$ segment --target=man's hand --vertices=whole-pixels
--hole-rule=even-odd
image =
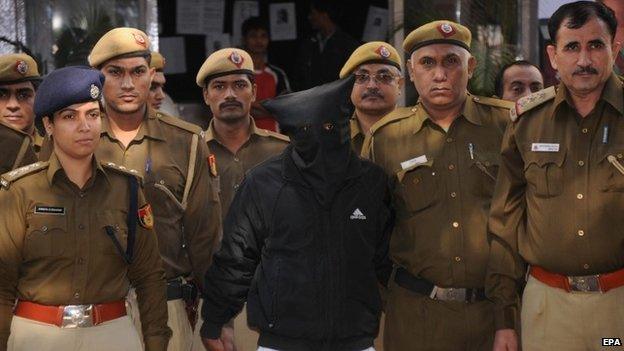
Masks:
[[[516,333],[514,329],[502,329],[496,331],[495,336],[494,342],[493,351],[518,351],[518,342]]]
[[[236,351],[234,343],[234,331],[232,326],[224,326],[222,329],[220,339],[214,339],[202,338],[202,341],[205,347],[208,351]]]

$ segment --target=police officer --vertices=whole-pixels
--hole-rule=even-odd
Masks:
[[[384,345],[387,350],[487,350],[491,348],[494,334],[494,305],[485,299],[484,282],[489,246],[487,239],[486,223],[499,163],[498,152],[511,103],[496,99],[474,96],[467,92],[467,84],[476,67],[476,60],[470,53],[471,33],[465,26],[448,21],[434,21],[417,28],[406,37],[402,47],[410,57],[406,66],[420,98],[415,106],[396,110],[371,128],[371,135],[365,143],[371,158],[396,180],[394,204],[397,210],[397,219],[390,245],[390,254],[395,266],[387,297]]]
[[[492,246],[487,281],[488,295],[495,302],[497,315],[496,350],[513,350],[517,349],[516,318],[519,309],[517,290],[526,272],[524,262],[529,263],[528,279],[522,299],[521,324],[523,350],[600,350],[605,337],[624,339],[624,237],[622,216],[624,183],[624,86],[612,70],[621,43],[614,41],[617,24],[613,11],[599,2],[579,1],[561,6],[550,18],[548,26],[552,42],[547,48],[551,64],[559,73],[561,81],[557,89],[552,87],[520,99],[511,115],[513,120],[503,138],[501,171],[493,202],[489,226],[492,236]]]
[[[284,135],[256,127],[254,120],[250,114],[251,105],[256,96],[253,61],[249,54],[243,50],[232,48],[224,48],[210,55],[201,67],[196,78],[197,84],[202,87],[204,100],[214,114],[206,133],[206,139],[211,152],[210,161],[211,169],[218,180],[223,217],[227,213],[235,193],[247,171],[265,160],[282,152],[290,140]],[[246,322],[246,314],[244,310],[235,320],[234,339],[238,348],[242,350],[257,345],[258,334],[248,329]],[[198,328],[196,333],[200,342]],[[232,333],[230,329],[225,333]]]
[[[31,145],[31,140],[25,132],[15,129],[11,126],[7,125],[0,121],[0,150],[2,150],[2,156],[0,156],[0,173],[4,173],[21,166],[36,162],[37,158]]]
[[[157,110],[159,110],[165,98],[164,86],[166,82],[164,74],[165,58],[159,53],[152,50],[151,55],[150,68],[154,68],[155,72],[151,82],[150,87],[148,102],[150,107]]]
[[[344,78],[351,74],[355,74],[355,83],[351,96],[351,100],[355,107],[354,115],[351,120],[351,140],[353,147],[357,154],[361,153],[363,142],[371,127],[383,117],[394,110],[403,87],[404,81],[401,71],[402,67],[401,57],[395,48],[388,43],[377,41],[373,41],[362,45],[355,50],[341,69],[340,78]]]
[[[36,89],[41,79],[39,74],[37,65],[33,58],[26,54],[20,53],[15,54],[10,54],[0,55],[0,121],[11,126],[15,129],[20,130],[27,134],[31,137],[33,147],[36,153],[40,152],[43,142],[43,138],[37,131],[34,125],[34,114],[33,107]]]
[[[169,325],[174,332],[168,350],[189,350],[192,342],[192,325],[194,321],[193,303],[197,294],[196,286],[202,286],[201,278],[210,264],[212,253],[220,234],[220,207],[217,193],[214,189],[208,167],[208,152],[201,128],[150,108],[147,103],[150,84],[155,71],[149,68],[150,62],[149,40],[146,34],[135,28],[116,28],[103,35],[90,52],[89,63],[100,70],[106,78],[103,90],[107,113],[102,122],[101,142],[96,154],[104,161],[113,162],[129,168],[137,169],[144,178],[146,198],[153,205],[156,232],[167,280]],[[188,302],[189,314],[185,311]]]
[[[0,264],[2,271],[0,275],[0,314],[0,350],[142,350],[141,340],[126,312],[125,297],[131,284],[136,287],[143,326],[143,340],[146,350],[165,350],[170,333],[166,323],[167,316],[164,274],[155,236],[152,230],[153,220],[150,205],[145,201],[137,172],[111,163],[100,163],[94,154],[99,138],[101,123],[99,100],[104,79],[100,72],[86,67],[71,67],[57,70],[48,75],[41,85],[34,107],[38,119],[42,119],[55,147],[49,162],[37,162],[2,175],[0,195]]]

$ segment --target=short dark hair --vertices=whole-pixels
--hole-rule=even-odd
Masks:
[[[329,17],[334,23],[338,20],[340,16],[338,5],[335,0],[311,0],[311,7],[317,11],[323,13],[327,13]]]
[[[266,20],[260,17],[250,17],[243,22],[241,31],[243,37],[247,36],[248,33],[253,30],[259,30],[257,29],[265,30],[268,34],[269,32],[269,28],[268,24]]]
[[[538,66],[526,60],[518,60],[507,63],[503,66],[499,71],[495,79],[495,92],[498,97],[502,99],[504,89],[503,82],[504,74],[506,70],[514,66],[526,66],[535,67],[541,74],[541,71]]]
[[[568,20],[567,28],[576,29],[580,28],[586,24],[589,19],[596,17],[604,22],[607,26],[611,35],[612,41],[615,37],[617,26],[617,20],[614,11],[602,3],[591,1],[579,1],[566,4],[558,8],[548,21],[548,27],[551,43],[555,44],[558,31],[563,21]]]

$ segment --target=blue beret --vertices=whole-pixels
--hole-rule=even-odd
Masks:
[[[34,104],[34,111],[36,116],[36,120],[39,121],[45,116],[51,117],[56,112],[64,108],[73,104],[100,100],[104,78],[103,74],[99,71],[85,66],[71,66],[55,70],[47,75],[39,86],[36,93]]]

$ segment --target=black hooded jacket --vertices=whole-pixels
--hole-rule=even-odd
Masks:
[[[391,265],[387,255],[393,215],[390,205],[390,190],[387,177],[381,168],[352,154],[345,160],[348,164],[345,181],[335,196],[330,207],[322,206],[303,177],[293,158],[293,146],[289,146],[281,155],[269,160],[250,171],[239,188],[225,221],[222,246],[206,276],[206,291],[203,310],[204,323],[201,331],[202,337],[218,338],[223,325],[236,315],[247,301],[248,323],[260,331],[260,346],[284,350],[361,350],[371,346],[377,334],[381,309],[379,283],[386,285],[391,271]]]

